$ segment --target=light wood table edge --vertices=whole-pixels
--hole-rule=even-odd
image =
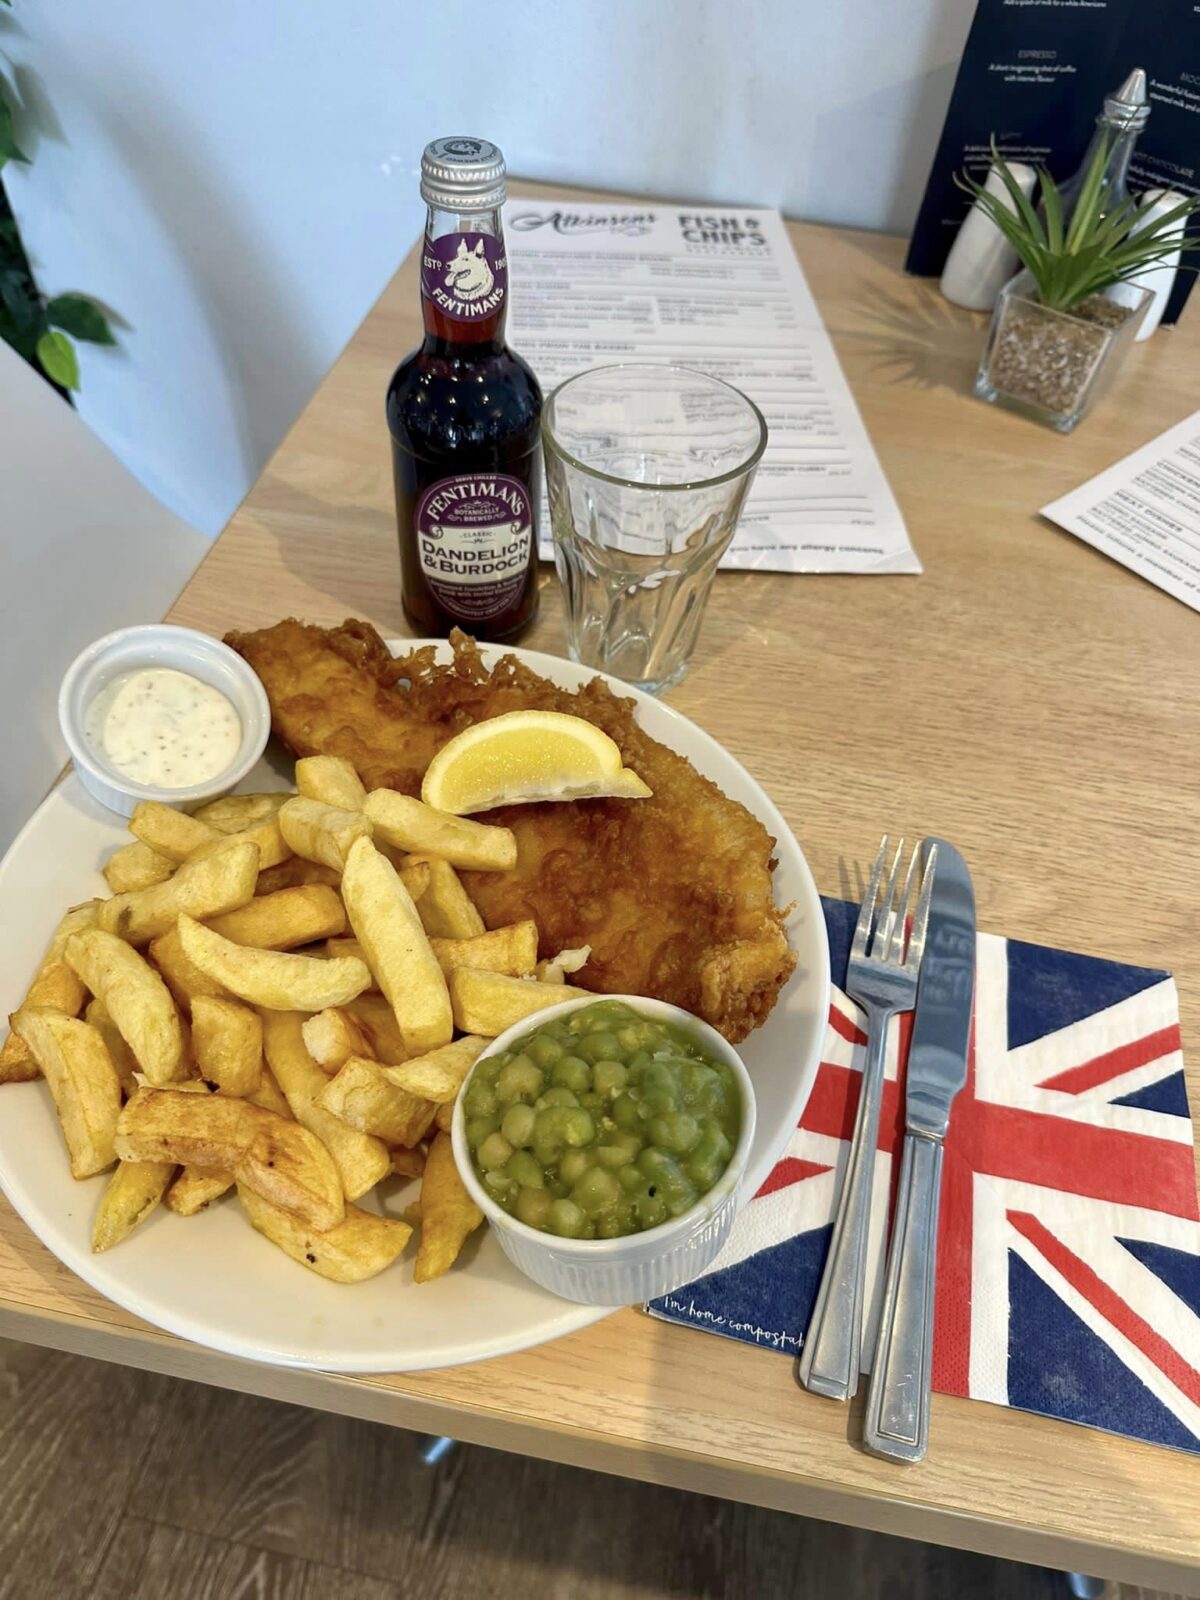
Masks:
[[[755,1505],[782,1512],[1062,1570],[1076,1570],[1117,1581],[1175,1591],[1200,1592],[1200,1575],[1193,1567],[1159,1557],[1141,1555],[1102,1541],[1086,1542],[1012,1522],[999,1522],[858,1489],[850,1493],[820,1480],[739,1466],[736,1477],[723,1459],[657,1444],[652,1450],[619,1445],[597,1433],[540,1422],[521,1422],[509,1414],[403,1395],[352,1376],[255,1363],[187,1343],[149,1329],[99,1326],[90,1320],[44,1309],[35,1312],[0,1298],[0,1336],[30,1342],[72,1354],[416,1432],[451,1436],[460,1442]]]

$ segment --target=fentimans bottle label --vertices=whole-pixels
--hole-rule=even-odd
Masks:
[[[467,622],[483,622],[508,613],[520,602],[534,550],[533,509],[525,483],[511,475],[462,473],[435,482],[421,493],[415,513],[419,563],[425,580],[438,603]]]

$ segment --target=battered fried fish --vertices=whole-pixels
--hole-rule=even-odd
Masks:
[[[795,964],[772,893],[773,839],[749,812],[637,725],[633,700],[615,695],[597,678],[575,692],[560,689],[509,655],[488,670],[471,638],[453,634],[454,663],[440,666],[428,646],[394,660],[374,628],[354,620],[328,631],[289,620],[255,633],[230,633],[226,641],[251,663],[268,690],[276,736],[296,755],[333,754],[350,760],[368,788],[387,786],[415,796],[432,755],[452,736],[471,724],[518,708],[546,709],[584,717],[608,733],[653,792],[653,799],[545,803],[501,808],[480,818],[510,827],[518,838],[518,865],[509,873],[464,872],[466,886],[491,928],[532,916],[539,928],[541,956],[587,943],[592,957],[572,981],[597,992],[645,994],[694,1011],[736,1043],[765,1019]]]

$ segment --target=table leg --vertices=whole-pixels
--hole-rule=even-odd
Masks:
[[[1106,1580],[1075,1572],[1065,1573],[1069,1593],[1076,1600],[1103,1600],[1109,1588]]]
[[[457,1447],[457,1441],[447,1436],[420,1435],[418,1447],[423,1463],[428,1466],[435,1465],[447,1457]]]

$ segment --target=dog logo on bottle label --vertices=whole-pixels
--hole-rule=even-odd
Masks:
[[[434,241],[425,238],[422,256],[422,291],[448,318],[466,322],[495,314],[504,303],[507,289],[507,262],[502,242],[489,234],[459,234],[446,235]]]
[[[465,239],[460,239],[455,255],[449,263],[444,281],[454,298],[461,301],[472,301],[489,294],[494,286],[494,275],[484,253],[484,245],[482,236],[473,250],[469,250]]]
[[[464,473],[445,478],[428,487],[418,501],[414,520],[421,569],[436,600],[444,609],[468,623],[496,617],[516,604],[526,583],[533,543],[533,518],[529,492],[519,479],[500,473]]]

